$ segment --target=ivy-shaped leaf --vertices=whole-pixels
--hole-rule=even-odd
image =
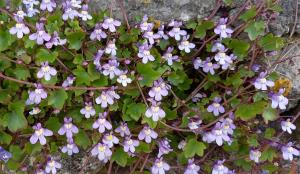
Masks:
[[[56,51],[52,52],[50,52],[47,50],[43,48],[41,48],[37,51],[36,56],[36,57],[39,62],[43,62],[47,61],[51,63],[55,61],[58,55],[58,53]]]
[[[48,101],[48,105],[50,105],[57,109],[62,109],[65,102],[68,97],[68,95],[65,90],[61,89],[57,90],[51,93],[49,98]]]
[[[263,21],[255,21],[257,22],[253,22],[248,25],[248,26],[245,30],[246,33],[247,31],[250,40],[255,40],[258,36],[262,36],[264,34],[265,26],[265,22]]]
[[[248,104],[243,104],[236,109],[235,115],[240,118],[244,121],[247,121],[253,118],[258,114],[262,114],[267,104],[267,102],[263,101],[259,101],[254,103]]]
[[[190,158],[195,156],[197,154],[199,156],[203,156],[204,152],[204,151],[206,148],[205,144],[201,142],[197,141],[197,139],[193,138],[189,140],[185,146],[183,152],[184,150],[184,154],[186,158]]]
[[[115,161],[118,164],[123,167],[125,167],[127,163],[127,161],[129,157],[127,153],[123,151],[123,150],[120,146],[119,149],[118,147],[112,155],[111,160]]]

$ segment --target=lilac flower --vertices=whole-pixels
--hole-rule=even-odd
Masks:
[[[196,117],[190,118],[189,121],[188,125],[189,129],[194,130],[198,129],[199,128],[201,123],[202,123],[202,121],[198,116]]]
[[[96,102],[97,104],[101,104],[102,109],[103,108],[106,108],[108,105],[109,103],[110,105],[114,104],[114,99],[118,99],[121,97],[113,91],[111,90],[107,90],[109,91],[102,91],[101,95],[100,96],[96,98]]]
[[[183,150],[186,144],[186,142],[187,141],[183,140],[181,141],[180,141],[178,145],[178,149],[179,149]]]
[[[258,150],[251,150],[250,153],[249,157],[250,159],[251,160],[255,162],[255,163],[259,163],[259,159],[261,156],[261,152]]]
[[[151,29],[146,31],[145,32],[143,35],[144,38],[148,39],[149,44],[152,45],[154,44],[154,40],[157,39],[161,38],[160,37],[160,35],[158,34],[154,34],[152,30]]]
[[[129,137],[126,137],[124,143],[124,150],[125,152],[129,152],[134,153],[135,151],[135,147],[139,146],[139,142],[138,140],[134,140]]]
[[[152,104],[152,106],[148,107],[145,113],[146,117],[151,118],[151,116],[153,121],[157,121],[161,118],[164,118],[166,114],[165,114],[164,110],[159,107],[160,103],[161,102],[157,102],[153,101]]]
[[[169,36],[174,37],[172,38],[176,38],[174,39],[178,41],[181,39],[181,36],[186,36],[187,34],[188,33],[184,30],[181,30],[180,27],[182,26],[182,22],[178,22],[174,20],[173,19],[169,25],[170,26],[174,27],[171,29],[172,30],[168,32]]]
[[[69,118],[65,117],[64,119],[64,123],[62,127],[58,130],[58,134],[61,135],[67,134],[66,135],[67,138],[72,138],[74,132],[74,134],[77,134],[79,132],[77,127],[73,124],[72,123],[72,118]]]
[[[160,157],[165,154],[167,154],[172,151],[173,151],[173,150],[170,145],[169,142],[170,144],[170,140],[167,138],[163,138],[165,139],[161,140],[158,142],[159,146],[159,150],[158,157]]]
[[[40,100],[43,99],[47,98],[47,94],[45,90],[40,86],[42,85],[36,85],[37,88],[33,91],[29,91],[28,94],[29,92],[29,97],[26,102],[26,105],[34,104],[38,104],[42,101]]]
[[[48,49],[52,48],[53,46],[54,44],[54,46],[63,45],[65,44],[67,40],[66,39],[62,39],[59,37],[57,32],[55,31],[53,34],[52,38],[45,44]]]
[[[39,13],[40,13],[39,10],[34,8],[33,5],[29,5],[25,7],[27,7],[27,15],[28,17],[32,17]]]
[[[233,130],[237,128],[236,127],[233,123],[233,120],[231,118],[227,118],[225,119],[221,119],[220,122],[224,132],[228,134],[233,135]]]
[[[72,8],[74,7],[72,6],[71,2],[67,1],[64,3],[63,2],[63,6],[64,12],[62,18],[62,19],[66,21],[66,20],[70,19],[72,20],[79,15],[78,11]]]
[[[18,13],[14,14],[15,18],[22,19],[24,19],[25,15],[26,17],[27,15],[22,9],[21,7],[17,12]]]
[[[111,56],[116,56],[116,54],[117,48],[115,44],[115,40],[111,41],[110,40],[106,48],[105,49],[105,53],[107,54],[111,54]]]
[[[78,15],[81,19],[82,18],[83,21],[91,20],[92,18],[92,17],[88,12],[88,5],[86,4],[82,6],[82,10],[81,11]]]
[[[121,73],[117,79],[117,82],[122,84],[122,86],[126,87],[128,83],[129,85],[132,81],[132,79],[128,77],[127,78],[127,74],[126,76],[127,71],[125,71]]]
[[[68,76],[66,80],[63,81],[62,87],[66,88],[72,86],[74,82],[74,80],[77,78],[73,76]]]
[[[225,113],[225,111],[224,107],[220,104],[221,100],[221,99],[220,97],[216,97],[215,96],[214,101],[211,105],[208,106],[207,111],[210,112],[214,112],[212,113],[216,116],[219,116],[220,113]]]
[[[172,51],[175,49],[172,47],[168,47],[167,51],[166,52],[162,57],[162,58],[166,60],[169,66],[172,66],[173,65],[173,61],[177,61],[177,62],[179,61],[179,57],[177,55],[173,56],[172,53]]]
[[[261,69],[261,65],[255,64],[253,64],[251,68],[252,71],[257,72]]]
[[[226,24],[228,19],[226,18],[221,18],[219,22],[217,27],[214,30],[214,31],[218,36],[219,34],[221,38],[226,38],[231,37],[231,35],[233,32],[233,30],[227,27]]]
[[[155,59],[153,55],[151,55],[150,51],[152,47],[153,46],[146,44],[148,43],[145,43],[139,47],[138,57],[141,58],[142,58],[142,62],[145,64],[149,61],[154,61]]]
[[[227,167],[222,164],[226,161],[222,160],[221,162],[220,160],[218,161],[217,162],[213,167],[212,174],[228,174],[229,170]]]
[[[157,158],[154,163],[154,164],[151,168],[151,174],[165,174],[165,171],[169,171],[170,170],[170,166],[165,162],[164,163],[163,158]]]
[[[225,50],[225,46],[220,42],[218,41],[214,43],[212,47],[211,51],[214,52],[224,51]]]
[[[299,156],[300,154],[300,152],[296,149],[292,147],[293,143],[289,142],[287,145],[282,147],[281,149],[283,157],[284,160],[288,160],[292,161],[293,160],[293,156]]]
[[[273,108],[277,108],[277,107],[283,110],[286,109],[286,105],[288,105],[288,100],[284,95],[283,97],[284,89],[280,88],[278,93],[272,93],[271,96],[272,103],[271,106]]]
[[[143,19],[140,25],[140,29],[143,31],[152,30],[152,29],[154,26],[154,24],[152,23],[148,23],[147,20],[148,22],[148,18],[146,14],[145,16],[144,14]]]
[[[119,27],[121,24],[121,22],[112,18],[106,18],[103,23],[102,26],[104,29],[109,29],[110,32],[114,32],[116,31],[116,27]]]
[[[112,126],[109,121],[106,120],[107,114],[107,112],[102,113],[104,114],[100,113],[99,112],[99,117],[93,124],[93,129],[97,129],[98,127],[98,131],[101,133],[104,133],[105,131],[105,129],[110,130],[112,129]]]
[[[190,53],[191,49],[195,48],[195,44],[194,43],[190,43],[188,40],[189,36],[184,36],[182,40],[178,46],[179,50],[183,50],[187,53]]]
[[[204,72],[208,73],[208,72],[213,75],[215,74],[215,69],[218,69],[220,66],[218,64],[214,64],[211,62],[211,58],[208,57],[205,61],[203,61],[202,67]]]
[[[166,96],[168,95],[168,91],[170,88],[170,86],[165,83],[161,77],[160,79],[159,79],[155,81],[154,80],[153,86],[150,90],[149,92],[149,96],[153,98],[157,101],[161,101],[162,100],[162,96]]]
[[[146,143],[151,143],[152,138],[153,139],[156,139],[158,136],[158,134],[152,129],[148,126],[145,126],[140,132],[138,136],[139,141],[140,140],[144,140],[144,138]]]
[[[11,157],[12,159],[12,154],[4,149],[4,148],[0,146],[0,160],[4,161],[6,163]]]
[[[107,36],[107,35],[102,29],[102,24],[98,23],[99,24],[96,24],[94,31],[91,33],[90,38],[92,40],[98,39],[96,40],[101,41],[101,39],[105,39]]]
[[[295,130],[296,128],[296,127],[290,120],[290,119],[285,120],[287,121],[281,121],[281,126],[282,130],[289,133],[290,134],[292,134],[292,130]]]
[[[120,126],[115,129],[115,132],[119,133],[121,137],[124,137],[125,135],[128,136],[131,134],[129,129],[127,125],[127,123],[121,123]]]
[[[104,51],[105,50],[98,50],[96,56],[95,54],[93,64],[97,66],[98,67],[100,67],[100,71],[102,67],[101,66],[100,60],[103,55]]]
[[[194,159],[189,159],[188,161],[188,165],[184,173],[185,174],[198,174],[198,173],[200,169],[200,167],[194,163]]]
[[[40,4],[39,3],[39,1],[37,0],[22,0],[22,3],[25,5],[30,5],[31,6]]]
[[[46,144],[46,140],[45,136],[52,136],[53,134],[53,132],[52,131],[42,127],[41,124],[42,123],[37,123],[33,128],[35,131],[30,138],[30,140],[31,144],[35,144],[38,140],[39,141],[41,145],[45,145]]]
[[[109,147],[109,148],[113,147],[113,144],[117,144],[119,143],[119,139],[115,136],[112,134],[112,132],[108,134],[105,134],[103,140],[101,141]]]
[[[46,167],[45,169],[46,173],[50,173],[51,172],[52,174],[56,174],[57,173],[57,169],[60,169],[61,168],[61,164],[60,163],[55,161],[52,159],[50,159],[47,163]]]
[[[193,63],[194,67],[196,70],[200,68],[200,67],[204,67],[203,66],[202,60],[198,57],[195,59],[194,59]]]
[[[104,162],[105,163],[109,160],[112,154],[112,152],[106,144],[98,143],[91,151],[92,156],[98,156],[98,158],[99,160]]]
[[[222,51],[221,51],[217,53],[214,58],[220,65],[229,64],[230,64],[234,61],[232,61],[230,56],[226,55],[226,53]]]
[[[61,151],[64,153],[67,153],[70,157],[73,153],[77,153],[79,152],[79,148],[77,146],[73,141],[73,139],[68,139],[68,141],[67,145],[62,147]]]
[[[90,116],[94,116],[96,114],[95,110],[92,106],[92,103],[90,102],[86,102],[85,105],[85,107],[80,110],[80,113],[84,115],[85,115],[86,118],[90,118]]]
[[[51,76],[55,76],[57,73],[57,71],[52,67],[48,65],[48,62],[42,62],[41,65],[42,65],[40,70],[38,71],[37,76],[39,78],[43,78],[43,76],[45,80],[48,81],[51,79]]]
[[[275,85],[273,81],[269,80],[266,79],[267,72],[262,72],[258,75],[260,76],[256,78],[254,84],[255,88],[258,89],[263,90],[267,90],[267,86],[269,87],[273,87]]]
[[[158,29],[158,30],[157,34],[161,36],[159,37],[165,39],[163,40],[168,40],[169,38],[167,34],[165,34],[164,27],[164,25],[161,25]]]
[[[44,42],[45,41],[49,41],[51,38],[51,36],[47,33],[46,32],[44,29],[44,24],[42,23],[36,23],[36,26],[37,32],[30,35],[29,38],[31,40],[36,40],[36,41],[38,45],[42,45]]]
[[[31,115],[36,115],[40,113],[41,111],[38,107],[35,107],[32,109],[33,110],[28,113]]]
[[[226,131],[224,131],[222,126],[220,122],[217,122],[215,126],[211,132],[207,133],[203,136],[203,141],[205,141],[209,143],[213,142],[214,141],[216,142],[218,146],[222,146],[223,145],[223,141],[228,142],[229,142],[230,144],[231,140]]]
[[[30,31],[28,27],[24,24],[22,20],[17,20],[17,21],[16,25],[9,30],[10,34],[15,35],[16,33],[17,37],[17,38],[21,39],[23,37],[24,33],[25,35],[30,33]]]
[[[102,72],[105,76],[109,76],[111,78],[109,79],[113,79],[115,76],[119,76],[121,74],[121,70],[119,68],[118,70],[119,62],[115,59],[111,60],[108,60],[110,61],[102,66],[103,70]]]
[[[71,0],[70,3],[71,1],[71,6],[75,8],[81,8],[81,2],[82,4],[81,0]]]
[[[56,8],[56,4],[54,0],[42,0],[41,4],[40,5],[40,9],[42,10],[46,10],[46,9],[50,12],[51,12],[55,9],[53,8]]]
[[[198,93],[194,96],[193,96],[192,100],[193,102],[197,102],[201,100],[200,99],[207,97],[205,93]]]

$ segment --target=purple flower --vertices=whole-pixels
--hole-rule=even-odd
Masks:
[[[120,126],[115,129],[115,132],[119,133],[121,137],[124,137],[126,134],[126,136],[130,136],[130,134],[131,134],[129,129],[127,125],[127,123],[121,123]]]
[[[39,78],[43,78],[43,76],[45,80],[48,81],[51,79],[51,76],[55,76],[57,73],[57,71],[52,67],[48,65],[48,62],[42,62],[41,65],[42,65],[40,70],[38,71],[37,76]]]
[[[94,116],[96,114],[95,110],[92,106],[92,103],[90,102],[86,102],[85,105],[85,107],[80,110],[80,113],[84,115],[85,115],[86,118],[90,118],[90,116]]]
[[[161,36],[158,34],[154,34],[152,30],[151,29],[146,31],[145,32],[143,35],[144,38],[148,39],[149,44],[152,45],[154,44],[154,40],[157,39],[159,39]]]
[[[109,41],[107,47],[105,49],[105,53],[107,54],[111,54],[111,56],[116,56],[116,54],[117,48],[115,44],[115,40],[111,41]]]
[[[22,3],[25,5],[30,5],[31,6],[40,4],[39,3],[39,1],[37,0],[22,0]]]
[[[73,141],[73,139],[68,139],[68,141],[67,145],[63,146],[61,150],[63,153],[67,153],[70,157],[73,153],[77,153],[79,152],[79,148],[77,146]]]
[[[183,150],[186,144],[186,142],[187,141],[183,140],[181,141],[180,141],[178,145],[178,149],[179,149]]]
[[[194,67],[196,70],[200,68],[200,67],[204,67],[203,66],[202,60],[198,57],[195,59],[194,59],[193,63]]]
[[[221,100],[221,99],[220,97],[216,97],[215,96],[214,101],[211,105],[208,106],[207,111],[210,112],[214,112],[212,113],[216,116],[219,116],[220,113],[225,113],[225,111],[224,107],[220,104]]]
[[[165,139],[161,140],[158,142],[159,146],[159,150],[158,157],[160,157],[165,154],[167,154],[172,151],[173,151],[173,150],[170,145],[169,142],[170,144],[170,140],[167,138],[163,138]]]
[[[177,55],[173,56],[172,53],[172,51],[175,49],[172,47],[168,47],[167,51],[166,52],[162,57],[162,58],[166,60],[169,66],[173,65],[173,61],[177,61],[177,62],[179,61],[179,57]]]
[[[65,44],[67,40],[66,39],[62,39],[59,37],[57,32],[55,31],[53,34],[52,38],[45,44],[48,49],[52,48],[53,46],[54,44],[54,46],[63,45]]]
[[[107,114],[107,112],[102,113],[104,114],[100,113],[99,112],[99,117],[93,124],[93,129],[97,129],[98,127],[98,131],[101,133],[104,133],[105,131],[105,129],[110,130],[112,129],[112,126],[109,121],[106,120]]]
[[[17,38],[21,39],[23,37],[24,33],[25,35],[30,33],[30,31],[28,27],[24,24],[22,20],[17,20],[17,21],[16,25],[9,30],[10,34],[15,35],[16,33],[17,37]]]
[[[37,174],[46,174],[46,172],[44,170],[40,169],[39,169],[34,173]]]
[[[41,145],[45,145],[46,144],[46,140],[45,136],[52,136],[53,134],[53,132],[52,131],[45,128],[42,128],[41,124],[39,123],[37,123],[33,128],[35,131],[30,138],[30,140],[31,144],[35,144],[38,140],[39,141]]]
[[[203,61],[202,67],[204,72],[208,73],[208,72],[213,75],[215,74],[215,69],[218,69],[220,66],[218,64],[214,64],[211,62],[211,58],[208,57],[205,61]]]
[[[82,10],[81,11],[78,15],[81,19],[82,18],[83,21],[91,20],[92,18],[92,17],[88,12],[88,5],[86,4],[82,6]]]
[[[40,86],[42,85],[36,85],[37,88],[33,91],[29,91],[28,94],[29,92],[29,97],[26,102],[26,105],[35,104],[39,104],[41,101],[41,99],[45,99],[47,98],[47,94],[45,90]]]
[[[96,40],[101,41],[101,39],[105,39],[107,36],[107,35],[102,29],[102,24],[98,23],[99,24],[96,24],[94,31],[91,33],[90,38],[92,40],[98,39]]]
[[[31,115],[36,115],[40,113],[41,111],[38,107],[35,107],[32,109],[33,110],[28,113]]]
[[[124,150],[125,152],[129,152],[134,153],[135,151],[135,147],[139,146],[139,142],[138,140],[134,140],[129,137],[126,137],[124,141],[124,145],[122,146],[124,146]]]
[[[202,123],[202,120],[197,116],[195,117],[193,117],[189,119],[189,123],[188,124],[189,129],[194,130],[195,130],[199,128],[201,123]]]
[[[278,107],[283,110],[286,109],[286,105],[288,105],[288,100],[284,95],[283,97],[284,89],[280,88],[278,93],[272,93],[271,96],[272,103],[271,106],[272,108],[276,108]]]
[[[116,27],[119,27],[121,24],[121,22],[112,18],[106,18],[103,23],[102,26],[104,29],[109,29],[110,32],[114,32],[116,31]]]
[[[0,146],[0,160],[4,161],[6,163],[11,157],[12,159],[12,154],[4,149],[4,148]]]
[[[162,96],[167,96],[168,94],[168,89],[170,89],[170,86],[165,83],[161,77],[160,79],[159,79],[155,81],[154,80],[153,86],[150,90],[149,92],[149,96],[153,98],[157,101],[161,101],[162,100]]]
[[[98,156],[98,158],[99,160],[104,162],[105,163],[109,160],[112,154],[112,152],[108,146],[106,144],[98,143],[91,151],[92,156]]]
[[[126,75],[127,71],[125,71],[121,73],[117,79],[117,82],[122,84],[122,86],[126,87],[127,85],[128,84],[132,82],[132,79],[130,78]]]
[[[119,139],[115,136],[112,134],[112,132],[108,134],[105,134],[103,139],[102,140],[103,143],[106,144],[109,148],[113,147],[113,144],[117,144],[119,143]]]
[[[93,64],[100,68],[99,70],[101,70],[102,67],[101,66],[100,60],[103,55],[104,51],[105,50],[98,50],[96,56],[95,54]]]
[[[61,168],[61,164],[60,163],[55,161],[52,159],[50,159],[47,163],[46,167],[45,169],[46,173],[50,173],[51,172],[52,174],[56,174],[57,173],[57,169],[60,169]]]
[[[152,129],[148,126],[145,126],[140,132],[138,136],[139,141],[140,140],[144,140],[144,138],[146,143],[151,143],[152,138],[153,139],[156,139],[158,136],[158,134]]]
[[[65,19],[65,21],[69,19],[73,20],[73,19],[79,15],[78,11],[72,8],[74,7],[72,6],[71,2],[67,1],[64,3],[63,2],[63,6],[64,12],[62,17],[64,21]]]
[[[197,93],[192,99],[193,102],[197,102],[201,100],[200,99],[207,97],[205,93]]]
[[[50,12],[51,12],[55,9],[53,8],[56,8],[56,4],[54,0],[42,0],[41,4],[40,5],[40,9],[42,10],[46,10],[46,9]]]
[[[198,173],[200,169],[200,167],[194,163],[194,159],[189,159],[188,161],[188,165],[184,173],[185,174],[198,174]]]
[[[174,37],[172,38],[176,38],[174,39],[178,41],[181,39],[181,36],[186,36],[187,34],[188,33],[184,30],[181,30],[180,27],[182,26],[182,22],[178,22],[174,20],[173,19],[169,25],[170,26],[174,27],[171,29],[172,30],[168,32],[169,36]],[[180,50],[182,50],[181,48]]]
[[[151,55],[150,51],[152,47],[153,46],[146,44],[148,43],[145,43],[139,47],[138,57],[141,58],[142,58],[142,62],[145,64],[149,61],[153,61],[155,60],[154,56]]]
[[[225,166],[222,164],[226,161],[224,160],[220,161],[221,160],[217,161],[217,162],[213,167],[212,174],[228,174],[229,170],[226,166]]]
[[[236,127],[233,123],[233,120],[231,118],[227,118],[225,119],[221,119],[220,122],[224,132],[228,134],[233,135],[233,130],[237,128]]]
[[[27,10],[27,15],[28,17],[32,17],[39,13],[40,13],[38,9],[35,9],[33,5],[28,5],[26,6]]]
[[[226,55],[226,53],[222,51],[221,51],[217,53],[214,58],[219,64],[223,66],[223,65],[227,64],[231,64],[233,62],[230,56]],[[229,65],[225,66],[228,67],[228,66]]]
[[[114,99],[118,99],[121,97],[113,90],[108,90],[106,91],[102,91],[101,95],[100,96],[96,98],[96,102],[97,104],[101,104],[102,109],[103,108],[106,108],[108,105],[109,103],[110,105],[114,104]]]
[[[159,107],[160,103],[161,102],[157,102],[153,101],[152,104],[152,106],[148,107],[145,113],[146,117],[151,118],[151,116],[153,121],[157,121],[161,118],[164,118],[166,114],[165,114],[164,110]]]
[[[251,150],[250,153],[249,157],[250,159],[251,160],[255,162],[255,163],[259,163],[259,159],[261,156],[261,152],[258,150]]]
[[[26,16],[28,15],[23,11],[21,7],[20,7],[16,14],[14,14],[14,17],[20,19],[24,19],[25,15]]]
[[[212,47],[211,51],[214,52],[224,51],[225,50],[225,46],[219,41],[218,41],[214,43]]]
[[[287,121],[281,121],[281,126],[282,130],[289,133],[290,134],[292,134],[292,130],[295,130],[296,128],[296,127],[290,120],[290,119],[285,120]]]
[[[267,85],[268,87],[272,87],[274,86],[274,82],[270,80],[267,80],[266,78],[267,72],[262,72],[258,75],[260,76],[256,78],[254,84],[255,88],[258,89],[263,90],[267,90]]]
[[[229,137],[227,132],[225,131],[224,130],[220,122],[217,122],[215,126],[211,132],[205,133],[203,137],[203,141],[205,141],[209,143],[213,142],[214,141],[216,142],[218,146],[222,146],[223,145],[223,141],[224,141],[230,144],[231,142],[231,141],[230,137]]]
[[[281,149],[283,157],[284,160],[288,160],[292,161],[293,160],[293,156],[299,156],[300,154],[298,150],[292,147],[293,143],[289,142],[287,145],[282,147]]]
[[[110,61],[102,66],[103,70],[102,72],[105,76],[109,76],[111,80],[112,79],[116,76],[119,76],[121,74],[121,70],[119,68],[118,70],[119,64],[119,62],[115,59],[111,59],[113,60],[108,60]]]
[[[72,7],[77,8],[81,8],[81,2],[82,4],[81,0],[71,0],[70,2]]]
[[[187,53],[190,53],[191,49],[195,48],[195,44],[194,43],[190,43],[188,40],[189,36],[184,36],[182,40],[178,46],[179,50],[183,50]]]
[[[231,37],[231,35],[233,32],[233,30],[227,27],[226,24],[228,19],[226,18],[221,18],[219,22],[217,27],[214,30],[214,31],[218,36],[219,34],[221,38],[226,38]]]
[[[77,77],[72,76],[68,76],[66,80],[63,81],[62,87],[66,88],[72,86],[74,81],[76,78]]]
[[[165,171],[169,171],[170,170],[170,166],[165,162],[164,163],[163,158],[157,158],[154,163],[154,164],[151,168],[151,174],[165,174]]]
[[[161,36],[159,37],[165,39],[163,40],[168,40],[169,38],[167,34],[165,34],[164,27],[164,25],[161,25],[158,29],[157,35],[158,34]]]
[[[140,25],[140,29],[143,31],[152,30],[152,29],[154,26],[154,24],[152,23],[148,23],[147,20],[148,22],[148,18],[146,14],[145,16],[144,14],[143,19]]]
[[[42,45],[44,42],[45,41],[49,41],[51,38],[51,36],[47,33],[46,32],[44,29],[44,24],[42,23],[36,23],[36,26],[37,32],[30,35],[29,38],[31,40],[36,40],[36,41],[38,45]]]
[[[72,123],[72,118],[69,118],[65,117],[64,119],[64,123],[62,127],[58,130],[58,134],[61,135],[67,134],[66,135],[67,138],[72,138],[74,132],[74,134],[77,134],[79,132],[77,127],[73,124]]]
[[[261,66],[262,65],[254,64],[253,64],[251,68],[252,71],[257,72],[260,70]]]

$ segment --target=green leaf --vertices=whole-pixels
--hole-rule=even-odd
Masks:
[[[247,31],[250,40],[255,40],[258,36],[262,36],[264,34],[265,26],[265,22],[263,21],[255,21],[257,22],[253,22],[249,24],[245,30],[246,33]]]
[[[240,118],[244,121],[247,121],[255,117],[256,115],[261,114],[263,113],[265,106],[266,108],[267,102],[263,101],[259,101],[249,104],[243,104],[236,109],[235,115]]]
[[[186,158],[190,158],[195,156],[197,154],[199,156],[203,156],[204,152],[204,151],[206,148],[205,144],[201,142],[198,142],[196,138],[193,138],[189,140],[185,146],[183,152],[184,150],[184,154]]]
[[[24,103],[26,103],[23,101],[19,101],[15,102],[10,105],[9,104],[9,109],[12,112],[8,113],[8,129],[13,132],[15,132],[21,129],[23,129],[27,127],[27,121],[23,113],[24,111],[24,107],[25,107]]]
[[[152,118],[149,118],[145,116],[143,116],[142,124],[145,123],[146,123],[153,129],[157,126],[157,122],[153,121]]]
[[[261,156],[260,159],[262,162],[269,160],[267,161],[272,162],[274,158],[278,157],[277,156],[276,152],[273,148],[269,147],[269,148],[263,151]]]
[[[1,29],[0,32],[0,52],[7,50],[15,40],[15,37],[14,37],[10,34],[8,30]]]
[[[68,33],[67,36],[67,40],[69,44],[69,48],[72,49],[79,50],[81,48],[82,42],[85,37],[85,33],[81,31],[74,31],[76,32]]]
[[[264,50],[265,51],[274,51],[282,49],[284,45],[284,39],[280,37],[277,37],[272,34],[269,34],[265,36],[260,39],[258,43],[260,47],[261,46]]]
[[[259,144],[257,140],[258,136],[257,138],[257,134],[256,136],[255,134],[247,138],[247,143],[250,145],[248,146],[257,147],[259,146]]]
[[[151,149],[150,144],[140,141],[139,145],[140,146],[136,147],[136,152],[139,153],[143,152],[146,153],[151,153],[152,150]]]
[[[128,115],[133,119],[136,121],[138,121],[142,115],[143,114],[146,112],[146,105],[142,103],[132,103],[128,105],[127,106],[126,115]]]
[[[45,126],[45,127],[55,132],[56,132],[60,129],[61,125],[61,123],[59,121],[58,117],[51,117],[46,121]]]
[[[205,37],[206,35],[206,31],[213,28],[214,27],[214,23],[211,21],[203,21],[201,24],[196,27],[195,36],[197,38],[201,38],[201,39]]]
[[[276,132],[273,128],[267,128],[264,133],[264,137],[268,139],[272,139]]]
[[[143,86],[148,86],[148,87],[152,86],[153,81],[157,80],[160,76],[161,74],[155,70],[153,68],[153,64],[149,62],[147,64],[139,63],[137,65],[137,69],[138,73],[140,73],[143,79],[139,81],[140,85]]]
[[[52,105],[54,108],[58,109],[62,109],[65,102],[68,97],[68,96],[65,90],[61,89],[60,89],[58,90],[57,90],[51,93],[51,94],[48,100],[48,105]]]
[[[268,121],[273,121],[277,119],[278,117],[277,110],[269,106],[268,107],[267,106],[263,112],[262,117],[263,115],[264,120],[266,123],[267,125],[268,123]]]
[[[9,145],[12,140],[12,136],[3,131],[0,131],[0,144],[5,144]]]
[[[84,149],[86,149],[91,145],[91,141],[88,136],[84,130],[80,129],[78,134],[75,134],[74,139],[75,137],[75,142],[76,144]]]
[[[83,84],[88,85],[90,85],[91,80],[90,79],[90,75],[86,72],[84,68],[80,66],[78,66],[78,68],[74,70],[73,69],[73,73],[76,77],[76,84],[79,85]]]
[[[246,22],[256,16],[257,12],[255,7],[252,8],[248,10],[239,17],[239,19],[240,19]]]
[[[245,57],[248,53],[249,47],[250,49],[250,44],[244,41],[235,39],[224,39],[223,42],[231,49],[232,49],[234,54],[239,57]]]
[[[234,165],[235,164],[240,167],[244,169],[242,170],[249,171],[250,171],[252,167],[251,164],[251,162],[249,161],[244,160],[246,159],[238,159],[234,161]]]
[[[177,118],[177,111],[175,110],[171,110],[167,108],[165,109],[164,109],[166,113],[166,117],[164,117],[168,120],[173,120]]]
[[[41,48],[37,51],[36,56],[37,60],[41,62],[43,62],[47,61],[51,63],[55,61],[58,55],[59,54],[55,51],[53,52],[49,52],[48,50]]]
[[[129,157],[127,153],[123,151],[123,150],[120,146],[119,149],[118,147],[112,155],[111,160],[115,161],[117,164],[123,167],[125,167],[127,163],[127,161]]]
[[[12,72],[14,73],[16,78],[22,80],[28,80],[26,79],[30,77],[30,73],[28,69],[29,68],[22,67],[18,67]]]
[[[16,161],[18,161],[22,158],[23,154],[23,153],[19,146],[15,145],[11,145],[9,148],[9,152],[13,153],[12,154],[12,159]]]
[[[25,144],[24,151],[29,154],[33,154],[41,152],[42,148],[42,145],[40,143],[32,144],[29,142]]]

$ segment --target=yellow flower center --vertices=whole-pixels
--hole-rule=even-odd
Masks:
[[[222,130],[216,130],[216,134],[219,135],[223,134],[222,133]]]
[[[22,28],[23,26],[23,24],[21,23],[17,23],[16,26],[16,28]]]
[[[177,27],[175,28],[174,29],[175,32],[179,32],[180,30],[181,29]]]
[[[262,83],[266,83],[267,79],[266,81],[266,78],[261,78],[260,81]]]
[[[189,45],[189,41],[183,41],[183,43],[182,41],[183,45],[188,46]]]
[[[104,119],[99,119],[100,124],[104,124],[106,120]]]
[[[150,56],[148,55],[150,55],[150,51],[146,50],[144,51],[144,55]]]
[[[44,130],[42,128],[37,130],[34,132],[38,135],[36,136],[41,136],[43,134]]]
[[[107,139],[111,141],[113,138],[112,134],[111,136],[110,134],[108,137],[107,135]]]
[[[104,146],[99,146],[98,149],[99,152],[104,152],[106,149],[106,147]]]
[[[150,31],[146,33],[149,34],[147,35],[153,36],[153,32]]]
[[[158,168],[161,168],[163,166],[163,162],[161,161],[156,164]]]
[[[88,14],[88,12],[84,10],[83,11],[82,9],[81,14],[86,15]]]
[[[104,95],[101,95],[101,99],[106,101],[107,99],[108,98]]]
[[[67,148],[69,149],[73,149],[73,146],[75,145],[71,144],[67,144]]]
[[[128,140],[127,143],[128,145],[132,145],[133,143],[133,141],[132,140]]]
[[[55,163],[55,161],[51,160],[49,163],[50,168],[51,167],[54,167]]]
[[[226,55],[225,53],[219,53],[220,57],[224,58]]]
[[[71,129],[72,125],[72,123],[68,123],[66,125],[65,123],[65,127],[68,129]]]
[[[217,108],[221,106],[220,105],[219,103],[214,103],[213,106]]]
[[[159,108],[160,107],[157,106],[153,107],[153,111],[156,112],[160,111],[159,110]]]
[[[288,147],[287,149],[289,153],[292,153],[293,151],[293,147]]]
[[[157,92],[161,91],[161,87],[156,87],[153,89]]]
[[[223,31],[224,30],[226,29],[226,25],[220,25],[220,27]]]
[[[43,68],[42,66],[42,71],[45,72],[49,72],[50,68],[49,66],[44,66]]]
[[[89,111],[93,108],[90,106],[85,106],[85,110],[88,111]]]
[[[107,21],[110,23],[111,23],[115,20],[113,18],[109,18]]]
[[[206,64],[208,65],[206,66],[212,67],[214,65],[210,62]]]
[[[146,135],[150,135],[151,134],[151,130],[150,129],[146,129],[145,132]]]

